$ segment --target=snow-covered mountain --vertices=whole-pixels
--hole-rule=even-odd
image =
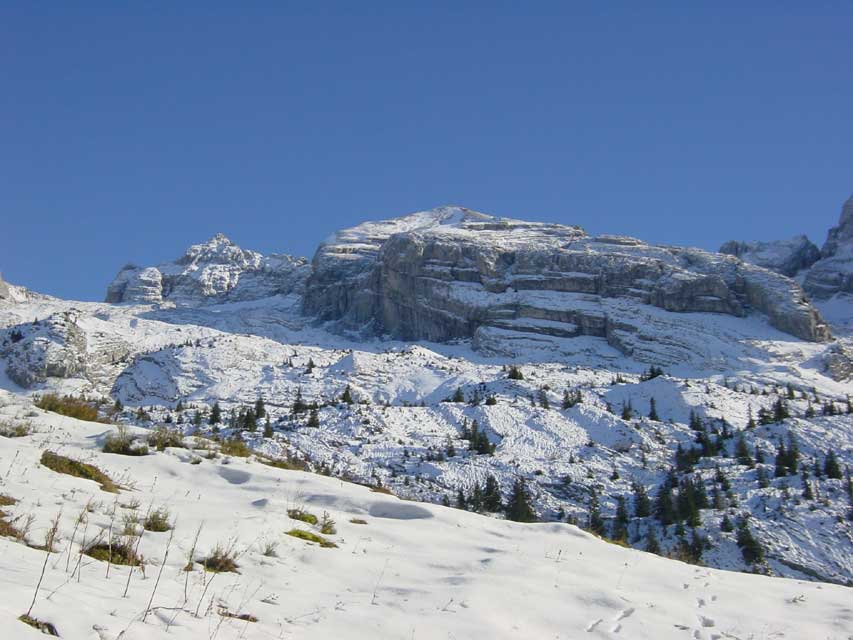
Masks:
[[[790,277],[794,277],[800,272],[810,267],[821,258],[821,251],[804,235],[799,235],[787,240],[750,242],[729,241],[720,246],[719,253],[733,255],[749,263],[754,264]]]
[[[382,487],[404,498],[486,511],[482,489],[493,481],[505,502],[519,478],[526,483],[538,520],[577,523],[635,547],[716,567],[843,584],[853,583],[853,536],[847,467],[853,464],[853,381],[852,307],[839,298],[818,303],[832,324],[831,328],[793,280],[737,258],[693,249],[658,246],[619,236],[590,237],[578,227],[500,219],[459,207],[445,207],[340,231],[326,241],[309,261],[245,251],[220,235],[165,266],[122,270],[103,303],[70,302],[36,294],[0,297],[0,382],[17,414],[26,415],[35,396],[49,391],[106,400],[100,415],[111,422],[149,429],[161,427],[212,437],[239,437],[261,455],[300,461],[315,471]],[[350,513],[336,501],[354,504],[350,487],[336,492],[322,480],[293,481],[328,499],[338,518]],[[763,549],[764,560],[747,559],[737,525],[744,522]],[[89,441],[71,448],[114,469],[126,463],[121,455],[94,453]],[[182,451],[166,456],[162,473],[183,477]],[[538,525],[571,547],[574,528]],[[788,450],[795,443],[796,463],[775,465],[780,443]],[[249,410],[262,397],[266,416],[248,421]],[[55,424],[36,411],[36,426],[49,432]],[[80,424],[68,421],[69,441],[77,442]],[[224,416],[219,424],[210,424],[215,404]],[[734,635],[752,627],[727,622]],[[106,414],[116,400],[124,410]],[[240,489],[252,490],[256,473]],[[509,539],[529,544],[513,530]],[[707,638],[718,632],[698,625]]]
[[[805,279],[804,286],[810,295],[819,299],[828,299],[835,295],[842,294],[853,296],[853,196],[843,206],[838,225],[829,230],[827,239],[821,250],[821,259],[812,266]]]
[[[280,294],[288,294],[301,291],[309,271],[307,261],[286,255],[263,256],[257,252],[241,249],[221,233],[204,243],[192,246],[176,261],[152,267],[125,266],[108,287],[105,301],[115,303],[157,303],[168,301],[180,306],[189,306],[258,299]]]
[[[711,312],[743,317],[752,309],[765,314],[772,326],[806,340],[821,341],[829,338],[829,329],[792,280],[734,259],[700,250],[649,245],[633,238],[614,236],[590,237],[580,228],[491,217],[459,207],[445,207],[378,223],[368,223],[338,233],[318,248],[305,297],[305,311],[348,329],[386,333],[408,339],[444,340],[473,337],[480,342],[479,331],[493,342],[501,331],[558,337],[601,336],[626,355],[632,355],[644,338],[644,306],[671,312]],[[624,311],[625,306],[640,310],[640,319]]]

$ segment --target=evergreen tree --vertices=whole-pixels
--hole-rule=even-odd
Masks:
[[[245,412],[244,411],[241,428],[247,431],[254,432],[257,430],[257,422],[255,413],[253,409],[249,408]]]
[[[745,465],[751,468],[755,465],[743,434],[741,434],[736,443],[735,452],[735,456],[740,464]]]
[[[665,481],[660,487],[658,491],[655,503],[655,516],[664,526],[672,524],[675,520],[675,512],[673,504],[673,498],[672,487],[669,482]]]
[[[775,402],[773,406],[773,422],[780,423],[786,419],[790,416],[788,408],[786,403],[779,397]]]
[[[635,517],[640,518],[649,516],[651,512],[651,502],[644,486],[638,482],[633,482],[634,502],[634,509]]]
[[[464,510],[467,510],[467,501],[464,494],[462,488],[459,488],[457,493],[456,504],[456,508]]]
[[[292,406],[292,414],[297,415],[305,412],[308,408],[307,404],[304,402],[301,390],[301,388],[298,388],[294,402]]]
[[[490,474],[487,476],[483,493],[483,507],[485,511],[495,513],[503,510],[502,498],[499,486],[494,476]]]
[[[593,489],[590,496],[589,511],[588,530],[600,536],[603,536],[605,531],[605,524],[601,514],[597,492]]]
[[[469,502],[469,507],[471,511],[478,513],[482,512],[483,508],[483,491],[479,484],[480,483],[475,483]]]
[[[796,474],[798,469],[800,452],[799,451],[799,447],[795,437],[789,431],[788,436],[788,443],[787,452],[785,460],[785,464],[787,468],[788,473],[792,475]]]
[[[755,429],[756,425],[755,419],[754,419],[751,406],[748,409],[748,421],[746,427],[748,429]]]
[[[113,408],[114,412],[122,412],[124,407],[120,399],[116,398]]]
[[[720,527],[721,531],[726,532],[732,532],[734,529],[734,527],[728,515],[729,514],[724,514],[724,515],[721,521]]]
[[[788,473],[787,465],[788,455],[784,444],[780,441],[775,459],[775,477],[785,477]]]
[[[536,516],[531,505],[528,491],[525,483],[523,479],[517,478],[514,484],[508,501],[506,507],[506,517],[510,520],[521,522],[535,522]]]
[[[654,397],[650,397],[650,410],[648,416],[649,419],[653,421],[659,421],[659,417],[656,410],[656,402]]]
[[[516,365],[512,365],[509,370],[508,378],[512,380],[525,380],[522,372]]]
[[[221,409],[219,404],[217,400],[214,404],[211,410],[209,421],[210,425],[216,425],[221,423]]]
[[[814,499],[814,495],[813,490],[811,484],[807,479],[803,479],[803,483],[804,487],[803,490],[802,495],[805,499],[810,501]]]
[[[562,409],[566,410],[571,408],[579,404],[582,400],[581,392],[578,390],[571,390],[565,389],[562,402]]]
[[[464,403],[465,401],[464,395],[460,387],[457,387],[451,399],[451,402],[456,403]]]
[[[623,402],[621,414],[621,418],[624,420],[630,420],[632,416],[632,409],[630,401],[627,403]]]
[[[653,528],[650,528],[647,535],[646,546],[645,550],[649,553],[652,553],[658,555],[661,553],[661,549]]]
[[[748,521],[745,517],[740,520],[737,531],[736,538],[737,544],[740,548],[745,562],[751,565],[764,560],[764,552],[762,547],[759,542],[755,539],[749,527]]]
[[[274,434],[272,426],[270,420],[269,414],[267,414],[266,417],[263,435],[266,438],[272,438]]]
[[[352,396],[351,391],[350,385],[346,385],[346,386],[341,396],[341,402],[342,402],[348,405],[352,405],[354,401]]]
[[[762,464],[765,462],[765,458],[763,450],[756,444],[755,453],[755,464]]]
[[[842,479],[842,473],[835,453],[833,450],[829,450],[826,456],[824,464],[824,471],[827,477],[831,479]]]
[[[702,431],[703,429],[702,421],[701,420],[694,410],[691,409],[689,416],[689,427],[694,431]]]
[[[766,488],[770,486],[770,482],[764,467],[759,467],[757,473],[757,480],[759,488]]]
[[[613,526],[612,539],[619,541],[626,541],[628,536],[628,529],[629,517],[625,497],[621,495],[617,497],[617,506],[616,515]]]
[[[309,358],[309,361],[307,365],[306,372],[308,374],[312,373],[315,367],[315,362],[314,364],[313,358]]]
[[[812,418],[816,415],[815,414],[814,408],[811,402],[811,400],[809,400],[807,407],[805,411],[804,416],[806,418]]]
[[[318,410],[316,406],[312,406],[309,412],[309,418],[307,424],[308,427],[315,428],[319,428],[320,424]]]
[[[179,413],[184,411],[184,406],[183,402],[180,398],[175,409]]]

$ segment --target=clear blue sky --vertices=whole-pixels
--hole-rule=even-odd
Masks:
[[[185,247],[220,230],[247,248],[311,255],[317,243],[337,228],[452,202],[499,215],[580,224],[592,232],[626,233],[656,242],[716,248],[727,238],[774,239],[805,232],[820,245],[853,188],[853,7],[849,2],[708,3],[703,9],[690,3],[454,2],[368,2],[328,3],[86,3],[4,3],[0,17],[0,269],[8,280],[60,296],[101,300],[106,284],[126,261],[150,265],[179,256]]]

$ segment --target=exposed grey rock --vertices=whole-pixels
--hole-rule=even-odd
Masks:
[[[345,330],[387,333],[406,339],[447,340],[472,337],[482,327],[507,328],[541,334],[602,336],[625,353],[633,351],[628,337],[642,331],[640,327],[624,319],[618,305],[601,303],[610,300],[626,300],[672,312],[710,312],[742,317],[752,310],[765,314],[772,326],[806,340],[821,341],[831,338],[827,326],[793,280],[731,257],[693,249],[649,245],[633,238],[613,236],[590,237],[578,227],[500,219],[458,207],[446,207],[341,231],[317,250],[304,301],[304,310]]]
[[[825,370],[830,377],[837,381],[843,381],[853,379],[853,353],[849,348],[845,348],[842,344],[837,343],[829,347],[824,355],[824,364]]]
[[[744,261],[776,272],[786,276],[792,277],[802,270],[808,268],[821,258],[821,251],[804,235],[799,235],[787,240],[764,242],[741,242],[732,240],[722,245],[719,250],[720,253],[736,256]]]
[[[817,299],[827,299],[838,293],[853,294],[853,196],[843,204],[838,226],[829,230],[827,240],[821,250],[821,259],[812,266],[804,281],[803,286],[807,293]]]
[[[77,317],[73,312],[56,313],[37,322],[10,328],[6,333],[20,332],[20,339],[6,343],[3,353],[7,361],[6,372],[10,379],[23,387],[28,388],[51,377],[70,378],[86,370],[87,362],[87,343],[85,334],[76,323]]]
[[[301,293],[310,270],[307,259],[281,255],[266,256],[238,247],[222,234],[217,234],[208,242],[190,247],[184,255],[174,262],[146,268],[129,265],[123,268],[108,287],[105,301],[115,303],[128,302],[153,304],[169,301],[181,306],[195,306],[260,299],[280,294]]]

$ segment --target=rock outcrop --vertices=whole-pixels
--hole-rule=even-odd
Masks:
[[[722,245],[719,250],[720,253],[736,256],[745,262],[762,267],[789,277],[793,277],[799,272],[808,268],[820,259],[822,252],[804,235],[799,235],[787,240],[764,242],[741,242],[732,240]]]
[[[830,338],[828,327],[793,280],[735,258],[694,249],[650,245],[636,239],[618,236],[590,237],[579,227],[501,219],[459,207],[444,207],[389,220],[367,223],[339,232],[317,250],[304,299],[304,311],[345,330],[389,334],[406,339],[448,340],[474,337],[479,329],[499,329],[564,337],[586,335],[601,336],[624,353],[633,353],[630,336],[643,333],[643,328],[619,310],[625,301],[670,312],[708,312],[741,317],[753,310],[765,314],[772,326],[805,340],[822,341]]]
[[[853,196],[843,204],[838,226],[829,230],[827,240],[821,250],[821,259],[814,264],[809,271],[804,281],[803,286],[807,293],[817,299],[826,299],[840,293],[853,294]]]
[[[48,377],[69,378],[84,372],[87,366],[87,340],[84,332],[77,324],[77,315],[71,312],[65,312],[52,315],[44,319],[24,325],[13,326],[6,331],[0,349],[7,362],[6,372],[10,379],[22,387],[29,388],[37,383],[45,381]]]
[[[129,265],[123,268],[108,287],[106,301],[114,303],[128,302],[153,304],[170,301],[179,306],[196,306],[258,299],[280,294],[300,293],[310,270],[307,260],[286,255],[263,256],[257,252],[241,249],[220,233],[207,242],[190,247],[184,255],[176,261],[153,267],[140,267]]]

